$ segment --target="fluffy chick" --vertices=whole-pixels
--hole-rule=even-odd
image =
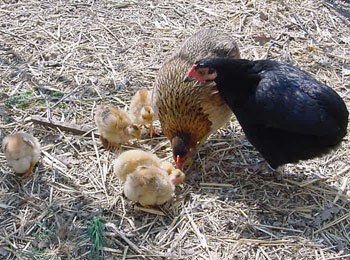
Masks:
[[[161,161],[160,167],[166,171],[170,175],[174,169],[174,166],[168,161],[163,161],[162,163]]]
[[[6,136],[3,140],[2,145],[3,150],[5,153],[7,161],[14,170],[16,174],[23,177],[28,176],[32,173],[34,167],[39,159],[40,153],[40,145],[37,139],[31,135],[26,133],[20,132],[10,136]]]
[[[117,159],[114,160],[114,172],[121,181],[125,182],[128,174],[129,174],[135,171],[137,167],[142,166],[154,166],[159,168],[161,164],[159,158],[154,154],[137,149],[133,150],[129,150],[124,152],[119,155]]]
[[[131,100],[129,112],[133,115],[135,124],[139,124],[144,125],[144,126],[149,125],[150,133],[151,137],[155,132],[153,126],[153,122],[155,119],[155,115],[152,107],[151,106],[151,92],[146,89],[140,89],[133,97]]]
[[[185,174],[179,169],[173,169],[169,175],[170,180],[173,184],[178,185],[182,184],[183,183],[184,183],[185,178]]]
[[[175,188],[175,184],[180,182],[184,175],[178,174],[178,172],[170,175],[164,170],[158,167],[152,166],[138,166],[135,171],[128,175],[126,181],[124,185],[124,192],[126,197],[132,201],[139,202],[142,206],[147,207],[156,205],[160,205],[171,199],[174,193]]]
[[[103,145],[106,149],[113,146],[118,147],[123,143],[127,142],[131,139],[135,138],[140,139],[141,135],[140,129],[136,125],[132,124],[129,113],[123,110],[114,107],[110,105],[98,105],[96,109],[95,117],[95,121],[101,135],[101,140]]]
[[[162,161],[160,167],[163,169],[168,173],[170,177],[173,181],[174,184],[178,185],[183,183],[185,178],[185,174],[179,169],[175,169],[173,165],[170,162],[166,161]]]

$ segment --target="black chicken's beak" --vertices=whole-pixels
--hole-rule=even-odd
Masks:
[[[194,81],[194,78],[190,77],[191,76],[186,75],[184,78],[183,82],[186,83],[186,82],[190,82]]]

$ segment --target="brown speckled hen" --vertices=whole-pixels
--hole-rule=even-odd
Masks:
[[[215,83],[183,82],[187,72],[193,63],[200,59],[207,57],[231,57],[235,59],[240,57],[238,47],[233,38],[229,35],[220,31],[212,29],[205,29],[196,33],[184,42],[181,48],[174,53],[162,66],[157,76],[152,96],[152,104],[155,114],[159,118],[163,132],[170,142],[172,147],[174,159],[178,168],[182,169],[185,164],[192,162],[192,154],[199,143],[203,143],[211,133],[215,132],[229,120],[232,114],[231,109],[227,106],[215,87]]]

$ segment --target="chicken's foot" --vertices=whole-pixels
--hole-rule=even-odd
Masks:
[[[34,168],[36,164],[36,162],[31,162],[30,165],[29,169],[21,176],[26,177],[32,174]]]
[[[251,171],[247,171],[249,172],[253,175],[259,174],[260,176],[267,177],[272,177],[281,180],[285,178],[290,179],[304,180],[307,176],[294,173],[285,173],[282,168],[283,167],[279,167],[276,169],[271,167],[265,160],[262,160],[252,164],[239,165],[238,167],[247,168],[253,170]]]

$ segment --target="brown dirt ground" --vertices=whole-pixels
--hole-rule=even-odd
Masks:
[[[36,115],[61,122],[69,122],[84,126],[94,126],[93,113],[96,103],[110,103],[122,108],[126,107],[135,91],[141,87],[152,88],[158,70],[165,59],[188,37],[201,28],[213,27],[230,32],[237,40],[243,57],[253,59],[268,58],[288,62],[303,68],[319,80],[333,87],[350,106],[350,36],[349,5],[346,1],[298,0],[277,1],[233,0],[210,1],[206,0],[124,1],[107,0],[95,1],[69,1],[1,0],[0,8],[0,137],[22,130],[32,133],[40,140],[43,150],[40,162],[33,175],[24,179],[16,178],[7,164],[3,153],[0,154],[0,259],[88,259],[92,243],[86,231],[94,219],[102,219],[106,224],[102,256],[107,259],[350,259],[350,205],[349,178],[350,144],[348,135],[340,148],[324,157],[286,166],[285,171],[305,176],[303,180],[290,178],[278,179],[251,174],[239,165],[261,160],[261,156],[247,142],[237,122],[233,119],[226,129],[219,130],[199,150],[185,184],[177,189],[175,198],[161,207],[165,216],[148,213],[138,209],[123,197],[121,184],[112,173],[111,163],[117,154],[103,149],[97,137],[84,136],[52,127],[44,127],[29,120],[31,116]],[[162,158],[171,158],[171,150],[165,137],[151,139],[147,138],[130,145],[155,152]]]

